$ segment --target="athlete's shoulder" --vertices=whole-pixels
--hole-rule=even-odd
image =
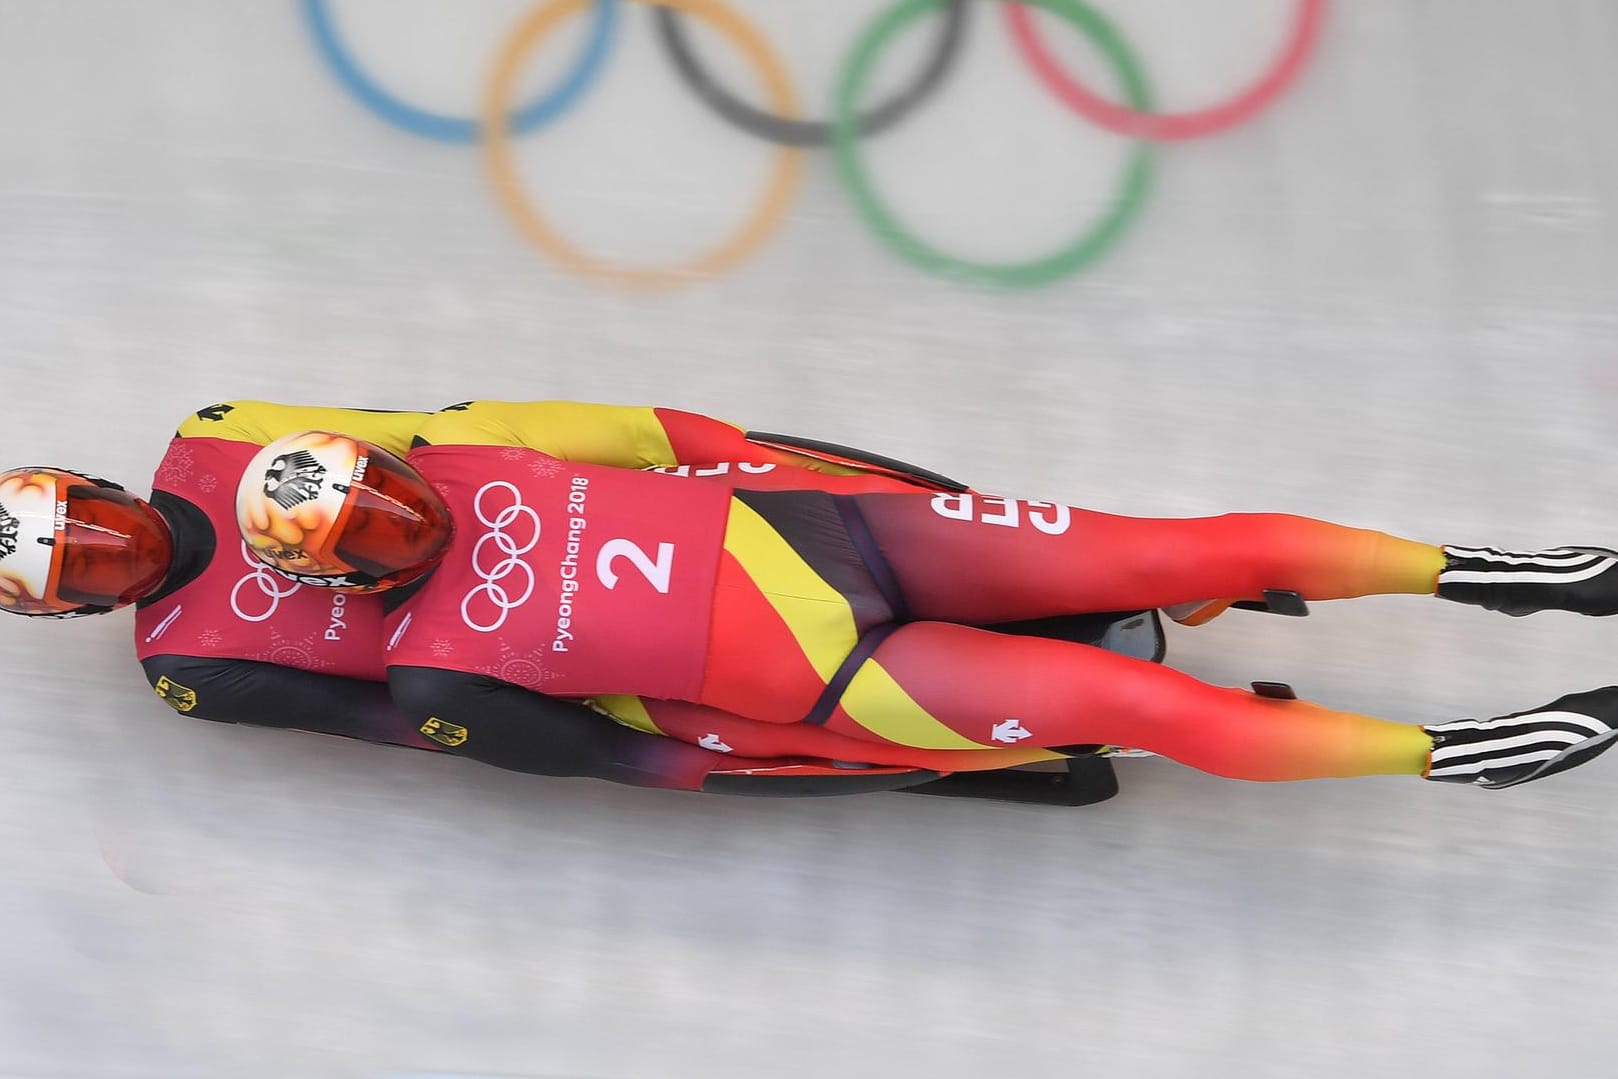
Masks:
[[[330,430],[366,440],[401,455],[408,451],[412,438],[429,414],[424,412],[293,405],[253,400],[234,400],[209,405],[186,417],[177,428],[176,436],[180,438],[214,438],[264,445],[284,436],[306,430]]]
[[[243,432],[251,423],[246,414],[235,415],[244,408],[249,413],[261,402],[243,401],[232,401],[211,404],[185,416],[176,428],[176,438],[211,437],[239,440]]]
[[[413,439],[413,448],[428,445],[495,444],[501,441],[502,424],[500,415],[502,402],[482,401],[473,400],[449,405],[426,417]]]
[[[646,406],[624,406],[561,400],[518,402],[479,400],[452,405],[431,416],[419,430],[416,445],[518,446],[532,449],[564,459],[627,467],[669,463],[668,438],[660,422],[657,408]]]

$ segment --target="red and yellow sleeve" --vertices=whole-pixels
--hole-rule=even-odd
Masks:
[[[433,444],[525,446],[564,460],[635,469],[738,462],[789,465],[837,475],[858,474],[859,469],[751,442],[742,427],[703,415],[675,409],[644,406],[622,406],[559,401],[515,402],[478,401],[448,409],[431,417],[423,426],[420,437]]]

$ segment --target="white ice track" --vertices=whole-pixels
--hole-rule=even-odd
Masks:
[[[344,94],[316,55],[292,0],[0,0],[0,343],[6,463],[62,462],[143,483],[184,411],[230,396],[415,408],[482,396],[659,403],[875,447],[995,488],[1124,512],[1176,515],[1267,508],[1325,516],[1434,539],[1503,545],[1618,542],[1618,227],[1618,8],[1608,0],[1353,0],[1332,5],[1316,61],[1289,97],[1245,128],[1163,149],[1144,215],[1095,269],[1035,293],[978,290],[920,274],[863,229],[825,156],[813,155],[786,225],[739,273],[662,295],[631,295],[571,278],[520,240],[490,194],[479,153],[389,129]],[[150,693],[130,658],[128,615],[76,623],[0,622],[6,762],[0,766],[0,1076],[12,1077],[639,1076],[1610,1076],[1618,958],[1618,763],[1497,795],[1397,779],[1264,787],[1221,781],[1163,761],[1124,762],[1122,797],[1093,811],[1034,810],[892,796],[796,803],[707,799],[509,775],[465,761],[180,719]],[[1242,614],[1170,640],[1177,665],[1211,680],[1288,679],[1310,698],[1415,722],[1514,710],[1615,680],[1618,625],[1554,616],[1515,621],[1426,600],[1327,603],[1305,622]],[[961,65],[930,105],[868,150],[883,189],[927,235],[970,254],[1021,257],[1104,208],[1127,144],[1066,114],[1024,71],[991,4],[978,5]],[[526,186],[581,244],[631,261],[692,251],[733,223],[763,174],[764,148],[714,120],[673,81],[643,12],[628,4],[607,74],[575,113],[515,146]],[[446,112],[476,106],[494,46],[523,3],[334,5],[361,59],[398,91]],[[1171,108],[1230,92],[1277,47],[1288,0],[1105,0]],[[735,0],[779,47],[811,108],[821,110],[852,35],[879,0]],[[1094,75],[1094,56],[1052,25],[1065,60]],[[565,62],[575,33],[532,65],[536,78]],[[750,93],[716,38],[703,52]]]

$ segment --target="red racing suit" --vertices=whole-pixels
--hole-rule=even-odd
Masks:
[[[158,697],[188,717],[306,730],[435,750],[453,747],[396,706],[385,683],[383,609],[402,595],[347,596],[288,582],[250,560],[235,525],[234,493],[244,466],[265,443],[301,430],[327,428],[360,437],[402,456],[430,413],[376,412],[237,401],[206,407],[182,422],[154,477],[152,504],[170,526],[176,554],[166,580],[138,605],[135,620],[137,654]],[[522,770],[562,775],[588,775],[642,785],[716,790],[747,794],[852,793],[925,781],[931,774],[910,769],[885,769],[866,777],[845,776],[803,759],[758,762],[721,755],[624,727],[581,705],[546,698],[545,744],[524,755]],[[746,445],[739,428],[687,413],[554,403],[540,413],[593,411],[637,418],[665,416],[695,456],[682,459],[670,450],[654,459],[666,468],[716,471],[706,454]],[[591,422],[580,429],[585,452],[608,452],[611,426]],[[629,474],[657,486],[682,483],[669,477]],[[786,462],[794,456],[755,448],[753,453]],[[777,466],[765,461],[749,467],[766,474]],[[591,449],[591,438],[603,435],[609,440]],[[827,465],[828,471],[852,474],[854,470]],[[419,636],[429,650],[435,637]]]

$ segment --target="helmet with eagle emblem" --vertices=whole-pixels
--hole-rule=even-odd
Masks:
[[[442,556],[452,534],[451,514],[438,494],[406,461],[374,444],[334,432],[308,431],[283,437],[263,448],[249,463],[238,487],[236,504],[238,523],[249,550],[272,570],[295,582],[351,593],[371,593],[411,582],[432,568]]]

